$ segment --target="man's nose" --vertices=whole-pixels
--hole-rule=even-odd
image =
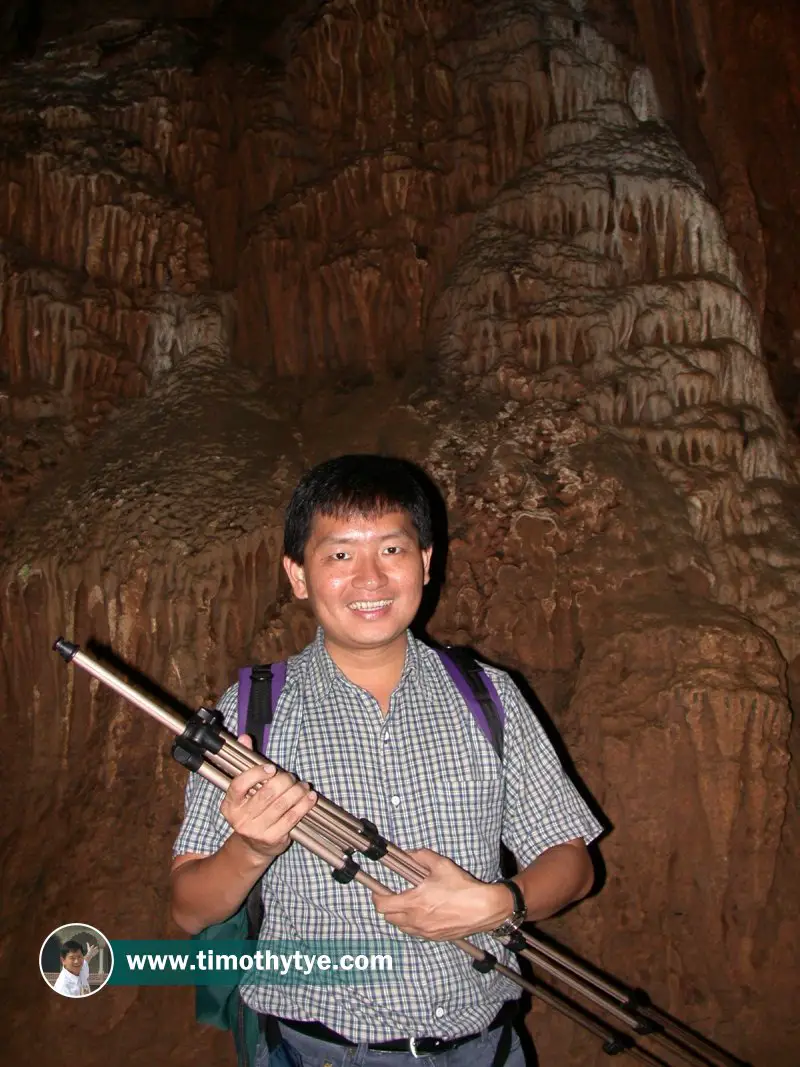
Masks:
[[[377,588],[384,584],[386,580],[385,572],[380,557],[370,555],[359,559],[357,569],[354,578],[354,583],[360,587],[369,588]]]

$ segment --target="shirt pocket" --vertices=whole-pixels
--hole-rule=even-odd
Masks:
[[[501,778],[481,779],[447,777],[436,779],[429,793],[431,823],[434,828],[435,842],[428,846],[447,857],[481,880],[492,880],[498,878],[504,796],[504,785]]]

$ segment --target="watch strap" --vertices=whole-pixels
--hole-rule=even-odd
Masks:
[[[527,908],[522,890],[517,883],[510,879],[499,879],[496,884],[503,885],[508,888],[512,895],[514,903],[513,908],[513,913],[506,922],[510,922],[517,926],[526,920],[527,912]]]

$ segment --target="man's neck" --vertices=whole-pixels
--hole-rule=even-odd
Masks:
[[[388,698],[398,685],[404,668],[408,643],[407,633],[405,631],[387,646],[370,649],[351,649],[325,640],[326,649],[336,665],[350,681],[372,693],[380,703],[384,714],[388,709]]]

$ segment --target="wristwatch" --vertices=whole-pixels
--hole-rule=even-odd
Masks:
[[[500,884],[506,886],[512,894],[514,902],[514,909],[510,917],[494,930],[493,934],[497,936],[509,936],[517,932],[527,916],[527,909],[522,891],[514,881],[509,879],[500,879],[494,884]]]

